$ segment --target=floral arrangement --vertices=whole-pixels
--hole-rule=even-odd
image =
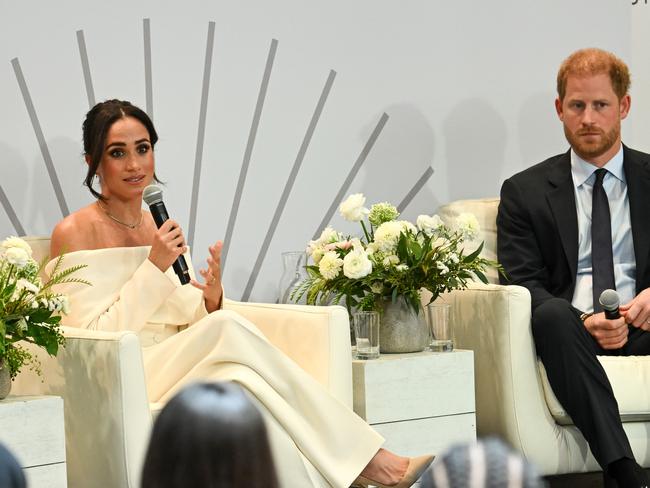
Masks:
[[[499,267],[497,263],[481,258],[482,243],[469,254],[465,254],[464,241],[477,238],[480,229],[476,216],[467,213],[459,215],[453,229],[445,225],[438,215],[419,215],[415,225],[405,220],[397,220],[399,213],[391,203],[377,203],[366,209],[364,194],[352,194],[340,206],[339,211],[347,221],[360,222],[363,233],[362,238],[345,236],[330,227],[326,228],[318,239],[309,242],[307,252],[315,264],[306,266],[308,277],[293,290],[292,299],[298,300],[305,296],[308,304],[340,303],[343,299],[349,311],[353,309],[381,311],[383,303],[389,300],[395,301],[402,295],[414,311],[419,312],[421,304],[420,290],[424,288],[432,292],[431,302],[444,292],[467,287],[467,281],[477,278],[486,284],[488,281],[483,271],[489,266]]]
[[[0,243],[0,366],[3,361],[9,369],[12,380],[18,374],[23,365],[28,365],[40,375],[40,363],[30,352],[18,343],[22,340],[42,347],[51,355],[56,355],[59,347],[65,341],[59,329],[60,314],[68,314],[69,304],[66,296],[52,292],[52,285],[73,282],[91,284],[84,280],[70,278],[71,274],[86,266],[81,264],[61,271],[63,254],[56,261],[49,280],[43,283],[39,275],[46,261],[38,263],[32,258],[32,249],[26,241],[17,237],[9,237]]]

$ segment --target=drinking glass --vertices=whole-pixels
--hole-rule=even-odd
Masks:
[[[379,328],[380,322],[379,313],[374,311],[358,311],[353,314],[353,320],[356,343],[356,359],[374,359],[378,358],[380,353],[379,336]]]
[[[439,352],[453,351],[453,344],[450,320],[450,304],[442,303],[432,303],[426,306],[426,316],[430,331],[430,337],[429,350]]]

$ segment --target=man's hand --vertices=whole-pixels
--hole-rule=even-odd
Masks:
[[[604,313],[602,312],[589,317],[584,321],[584,325],[587,330],[596,340],[603,349],[617,349],[622,347],[627,342],[628,336],[628,327],[624,317],[622,316],[617,319],[610,320],[606,319]]]
[[[650,330],[650,289],[645,289],[632,300],[628,303],[620,306],[619,310],[621,314],[625,319],[626,323],[645,330]]]

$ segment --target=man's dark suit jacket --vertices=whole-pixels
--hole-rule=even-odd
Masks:
[[[549,298],[558,297],[571,301],[573,296],[577,272],[578,254],[578,225],[574,186],[571,173],[570,152],[550,158],[507,179],[502,186],[497,222],[498,259],[505,269],[507,276],[501,278],[502,283],[520,285],[528,288],[531,294],[533,310]],[[624,172],[626,176],[634,250],[636,261],[636,285],[637,293],[650,285],[650,155],[624,147]]]

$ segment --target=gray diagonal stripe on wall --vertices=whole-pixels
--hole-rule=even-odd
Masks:
[[[330,70],[329,74],[304,137],[291,171],[284,188],[255,263],[250,275],[245,289],[243,293],[241,301],[247,301],[249,299],[264,260],[289,196],[292,189],[308,148],[314,132],[330,92],[336,75],[336,71]]]
[[[93,87],[88,56],[87,53],[85,38],[83,30],[78,30],[76,33],[82,68],[84,79],[88,102],[89,108],[91,108],[96,104],[96,100]]]
[[[63,217],[67,216],[69,212],[55,168],[36,113],[18,58],[11,59],[11,61],[17,81],[19,85],[27,111],[35,133],[48,174],[62,213]]]
[[[259,92],[247,143],[230,213],[224,238],[221,259],[221,270],[223,275],[225,269],[228,252],[230,246],[245,183],[252,153],[269,82],[278,43],[277,39],[272,39]]]
[[[210,84],[210,79],[214,42],[215,22],[211,21],[208,26],[208,33],[206,47],[200,109],[195,158],[194,174],[191,199],[190,214],[188,228],[188,237],[187,241],[190,247],[193,247],[197,211],[200,180],[204,143],[207,108]]]
[[[152,66],[151,43],[150,20],[148,17],[143,20],[143,34],[144,56],[145,80],[146,111],[148,115],[152,120],[154,119],[153,104]]]
[[[398,212],[402,213],[409,204],[426,183],[430,179],[434,172],[434,170],[429,166],[418,180],[413,187],[402,200],[397,207]]]
[[[22,236],[26,235],[25,230],[18,218],[14,210],[1,185],[0,186],[0,203],[3,207],[18,236]]]
[[[343,197],[350,187],[352,182],[365,161],[375,143],[389,118],[388,114],[383,113],[365,145],[342,185],[320,224],[317,228],[312,238],[317,239],[324,228],[330,221]]]

